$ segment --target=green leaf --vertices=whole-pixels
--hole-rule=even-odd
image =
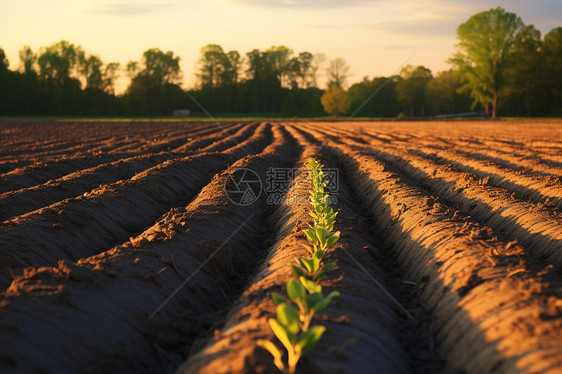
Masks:
[[[292,306],[286,303],[283,303],[277,306],[277,321],[286,331],[290,341],[293,342],[295,336],[299,330],[299,318],[297,310]]]
[[[317,259],[320,260],[324,257],[325,253],[326,252],[321,249],[318,249],[313,255],[312,257]]]
[[[303,258],[301,259],[304,264],[306,268],[309,273],[313,273],[317,271],[319,269],[320,261],[320,260],[314,257],[310,258],[312,259],[307,259]]]
[[[278,293],[274,292],[272,292],[271,296],[275,304],[278,305],[282,303],[287,303],[288,301],[287,299]]]
[[[315,253],[314,252],[314,248],[311,246],[307,244],[303,244],[305,243],[302,244],[305,249],[307,249],[307,251],[311,254]]]
[[[302,268],[306,269],[309,273],[313,271],[310,270],[312,269],[312,265],[308,259],[303,258],[299,258],[298,260]]]
[[[291,300],[296,303],[301,302],[305,295],[306,295],[306,291],[302,284],[297,281],[293,279],[290,279],[287,283],[286,285],[287,293]]]
[[[301,355],[306,353],[316,346],[319,340],[322,336],[326,327],[317,325],[309,328],[309,330],[305,332],[300,335],[295,346],[296,353]]]
[[[310,293],[321,292],[322,288],[322,286],[318,284],[314,281],[307,279],[304,277],[300,277],[299,279],[301,283]]]
[[[275,319],[269,319],[268,322],[272,330],[276,336],[278,338],[288,351],[292,349],[293,349],[293,346],[292,339],[294,342],[295,336],[290,337],[287,330]]]
[[[325,206],[321,204],[319,204],[315,206],[314,207],[315,210],[319,215],[323,213],[325,209]]]
[[[297,277],[304,276],[304,271],[299,267],[293,264],[290,264],[290,266],[293,272]]]
[[[338,291],[334,291],[329,294],[329,295],[325,297],[313,306],[312,309],[313,311],[318,312],[326,308],[332,300],[335,297],[340,295]]]
[[[326,217],[327,219],[331,221],[335,220],[335,219],[338,214],[338,212],[334,212],[332,208],[330,208],[331,212],[328,213]]]
[[[336,266],[337,265],[336,262],[331,262],[326,264],[322,267],[323,272],[324,271],[328,271],[334,269]]]
[[[314,275],[313,280],[313,281],[317,282],[325,278],[326,273],[323,271],[321,271]]]
[[[340,238],[340,231],[337,231],[328,238],[326,242],[326,247],[328,247],[336,243]]]
[[[321,292],[315,292],[308,295],[307,296],[305,302],[306,307],[309,311],[320,301],[324,299],[324,297]]]
[[[303,232],[304,232],[306,236],[308,241],[313,244],[316,244],[318,240],[314,229],[304,229]]]
[[[270,341],[262,339],[260,339],[255,343],[259,346],[267,350],[274,358],[274,363],[279,370],[283,371],[284,369],[284,365],[282,360],[283,352],[274,344]]]
[[[315,236],[322,246],[325,246],[326,241],[330,236],[330,232],[323,228],[319,227],[317,228],[316,229]]]

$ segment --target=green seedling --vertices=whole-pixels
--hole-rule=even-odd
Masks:
[[[328,247],[334,244],[339,240],[340,236],[340,232],[331,233],[331,232],[322,227],[311,227],[311,228],[303,230],[309,243],[312,245],[313,253],[319,250],[324,250]]]
[[[303,277],[317,282],[325,277],[325,272],[331,270],[336,266],[335,262],[327,263],[329,264],[322,265],[321,261],[323,257],[325,252],[322,250],[316,250],[310,259],[302,258],[295,258],[297,265],[293,264],[290,264],[292,270],[294,274],[298,277]]]
[[[341,236],[339,231],[332,233],[337,213],[329,206],[328,195],[323,191],[327,184],[326,177],[322,170],[323,165],[316,160],[311,158],[307,162],[312,189],[310,193],[310,201],[313,209],[309,214],[313,219],[313,225],[303,231],[309,244],[303,244],[311,258],[295,258],[297,264],[290,264],[293,272],[299,280],[291,279],[286,283],[287,297],[273,291],[271,296],[277,307],[276,319],[269,319],[268,322],[275,335],[285,348],[288,354],[286,365],[283,358],[284,352],[270,341],[260,339],[256,343],[271,353],[276,367],[285,373],[294,373],[298,362],[301,356],[315,347],[325,330],[324,326],[311,326],[314,315],[327,307],[334,297],[340,296],[337,290],[324,297],[319,281],[325,277],[326,272],[337,266],[334,262],[322,264],[326,249],[337,242]]]
[[[297,363],[302,355],[314,348],[324,332],[326,327],[315,325],[303,330],[299,314],[295,308],[287,303],[283,302],[277,306],[277,318],[267,320],[275,335],[284,346],[288,354],[286,366],[283,360],[283,352],[274,344],[267,340],[261,339],[257,341],[257,344],[271,353],[274,358],[274,363],[278,369],[285,373],[295,373]]]

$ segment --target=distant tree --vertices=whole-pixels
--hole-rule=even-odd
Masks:
[[[328,87],[335,85],[343,88],[349,75],[349,67],[346,63],[344,59],[339,57],[330,61],[328,67],[326,71],[328,76],[328,84],[327,82]]]
[[[545,66],[540,54],[542,47],[541,33],[532,25],[528,25],[519,30],[516,36],[516,42],[513,47],[513,60],[517,62],[512,64],[506,68],[505,76],[506,84],[503,93],[504,99],[499,105],[501,110],[517,116],[537,114],[540,111],[544,111],[546,96],[544,92],[544,85],[547,78],[544,75]]]
[[[0,73],[4,74],[8,71],[9,63],[9,62],[5,53],[3,49],[1,47],[0,50]]]
[[[270,68],[279,80],[282,86],[286,87],[290,87],[289,76],[289,63],[290,57],[293,53],[293,50],[283,45],[278,46],[272,46],[265,51],[266,61]]]
[[[471,104],[471,99],[468,95],[458,92],[463,83],[461,78],[453,69],[440,72],[433,78],[428,81],[425,90],[426,101],[428,108],[433,115],[466,112],[470,110]]]
[[[405,65],[400,72],[402,79],[398,81],[396,88],[397,96],[398,100],[404,103],[408,107],[410,117],[412,117],[417,114],[418,115],[425,116],[426,101],[425,94],[425,90],[428,83],[432,78],[431,70],[423,66],[419,66]]]
[[[64,40],[41,50],[37,61],[39,68],[39,77],[44,80],[49,80],[55,84],[60,86],[64,85],[67,80],[71,78],[75,79],[77,78],[81,60],[83,59],[84,53],[81,47]]]
[[[143,53],[143,60],[144,68],[140,73],[154,80],[158,85],[173,84],[179,83],[181,76],[180,67],[179,65],[180,57],[175,57],[173,52],[171,51],[164,52],[157,48],[151,48]]]
[[[37,61],[37,56],[32,50],[29,46],[24,46],[19,52],[19,56],[21,65],[21,69],[24,74],[31,74],[34,70],[35,65]]]
[[[229,62],[228,71],[228,82],[235,85],[239,83],[240,77],[240,71],[242,67],[243,60],[239,52],[235,50],[232,50],[226,53]]]
[[[474,105],[480,103],[488,108],[491,106],[491,117],[496,119],[498,103],[501,90],[506,86],[506,69],[514,62],[514,47],[517,42],[517,34],[524,26],[523,22],[515,13],[506,12],[501,6],[497,8],[475,14],[457,28],[458,50],[448,62],[455,65],[464,78],[465,82],[462,89],[470,93],[474,101]]]
[[[115,86],[115,82],[119,76],[120,63],[116,62],[111,62],[105,65],[103,75],[103,90],[110,94],[114,95]]]
[[[10,80],[9,62],[3,49],[0,47],[0,113],[5,113],[9,112],[11,105],[10,98],[10,94],[11,84]]]
[[[562,101],[562,27],[558,27],[548,32],[543,39],[543,47],[541,55],[541,58],[544,62],[544,73],[546,78],[543,87],[549,94],[549,114],[554,115],[562,115],[562,107],[560,104]]]
[[[197,75],[199,78],[201,86],[212,88],[219,87],[224,84],[225,78],[228,77],[231,64],[229,59],[223,50],[222,47],[216,44],[209,44],[203,47],[202,47],[200,52],[201,56],[198,62],[199,67]]]
[[[131,81],[126,93],[125,98],[129,112],[133,114],[150,115],[154,115],[169,114],[173,110],[185,105],[186,97],[178,84],[181,77],[181,71],[179,65],[180,58],[174,55],[172,51],[164,52],[157,48],[153,48],[143,52],[142,65],[142,70],[136,62],[132,61],[127,64],[127,70],[131,75],[136,72]]]
[[[126,75],[132,80],[137,74],[139,69],[138,62],[133,60],[132,60],[128,62],[125,68]]]
[[[86,83],[85,87],[94,89],[103,90],[104,83],[103,82],[102,69],[103,63],[99,57],[91,54],[88,58],[84,57],[81,62],[81,66],[80,70],[84,77]]]
[[[289,60],[288,65],[288,72],[287,74],[289,87],[294,90],[299,89],[299,82],[302,82],[301,62],[298,57],[294,57]]]
[[[114,92],[114,82],[117,78],[120,65],[119,63],[114,62],[104,65],[100,58],[94,55],[91,55],[81,61],[81,72],[83,75],[85,82],[85,88],[112,93]]]
[[[307,79],[309,83],[308,83],[307,87],[318,87],[318,76],[324,62],[325,62],[326,56],[324,53],[315,53],[312,58],[311,64],[310,66],[309,75]]]
[[[249,104],[248,111],[267,113],[278,111],[280,107],[281,89],[281,82],[276,69],[271,62],[271,54],[255,49],[246,54],[248,63],[246,89]]]
[[[329,85],[329,87],[321,97],[321,102],[326,113],[330,114],[337,117],[347,112],[349,108],[351,103],[349,95],[340,85],[336,84]]]
[[[298,64],[299,72],[298,76],[300,80],[300,87],[304,89],[305,88],[313,87],[311,76],[313,64],[313,60],[314,56],[309,52],[305,51],[299,53],[298,60]]]
[[[362,81],[356,83],[351,86],[348,91],[350,96],[351,103],[350,107],[352,112],[356,113],[357,116],[381,117],[395,117],[401,112],[401,106],[396,97],[396,86],[399,77],[378,77],[371,79],[364,77]]]

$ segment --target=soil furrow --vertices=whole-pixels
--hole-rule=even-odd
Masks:
[[[504,189],[487,185],[477,178],[467,173],[456,172],[449,167],[437,164],[404,150],[398,150],[387,146],[384,151],[358,144],[353,147],[374,155],[402,171],[402,174],[421,182],[423,187],[449,202],[453,206],[491,227],[509,240],[518,240],[530,254],[555,265],[562,265],[562,220],[560,214],[545,207],[535,205],[519,199]],[[340,139],[333,137],[333,141],[339,144],[344,142]],[[318,136],[324,136],[324,134],[317,132]]]
[[[187,202],[206,184],[213,175],[247,154],[259,152],[271,141],[271,129],[268,127],[252,138],[225,152],[203,154],[182,159],[169,161],[138,174],[130,180],[103,186],[77,198],[70,199],[4,222],[0,229],[0,283],[5,287],[11,278],[10,272],[29,266],[56,265],[57,261],[62,259],[72,261],[92,255],[123,241],[131,235],[147,226],[171,207],[178,206]]]
[[[100,157],[86,157],[72,158],[49,162],[36,162],[26,166],[14,169],[10,172],[5,174],[0,177],[0,194],[21,189],[26,188],[45,183],[50,180],[58,179],[66,175],[86,169],[98,166],[106,163],[118,161],[119,157],[105,155]]]
[[[254,123],[256,124],[251,124],[245,125],[239,129],[235,132],[229,129],[228,132],[219,131],[219,136],[210,144],[204,147],[198,149],[199,152],[219,152],[229,148],[238,144],[247,138],[252,136],[252,135],[259,127],[265,125],[263,124]]]
[[[475,160],[453,151],[445,151],[435,152],[430,149],[424,148],[420,148],[410,151],[416,154],[442,165],[450,164],[456,171],[467,172],[476,176],[482,180],[486,179],[490,184],[518,194],[528,199],[532,200],[535,204],[548,202],[554,205],[560,209],[562,208],[562,181],[560,178],[550,177],[548,178],[528,172],[524,173],[514,173],[513,171],[498,167],[490,163]]]
[[[190,141],[173,149],[172,152],[192,152],[207,147],[214,142],[218,140],[223,140],[225,137],[232,136],[241,129],[251,125],[247,123],[227,124],[222,124],[218,125],[214,123],[208,123],[209,128],[199,134],[195,134]]]
[[[484,161],[488,161],[500,166],[522,173],[530,172],[547,177],[551,176],[562,177],[562,167],[558,168],[545,162],[538,156],[525,155],[520,153],[506,152],[496,149],[492,149],[469,147],[464,146],[460,149],[454,149],[458,152],[468,157],[475,158]],[[440,150],[446,150],[451,147],[445,146],[434,144],[428,144],[428,147]]]
[[[170,372],[186,352],[195,337],[213,322],[239,291],[247,275],[264,255],[264,236],[268,229],[261,224],[270,208],[263,199],[254,204],[240,205],[229,203],[223,191],[228,173],[222,172],[213,179],[186,208],[173,209],[150,228],[135,238],[102,254],[81,260],[73,264],[63,261],[56,267],[32,268],[16,278],[0,300],[2,320],[11,322],[0,326],[0,357],[11,357],[0,361],[2,372],[121,372],[125,373],[154,372]],[[232,169],[249,168],[265,180],[268,168],[272,166],[290,166],[291,145],[281,129],[274,127],[275,141],[260,154],[248,156],[232,165]],[[182,286],[170,301],[165,303],[178,286]]]
[[[165,161],[175,159],[167,154],[157,154],[146,156],[134,157],[100,165],[95,167],[74,172],[43,184],[32,187],[4,193],[0,195],[0,222],[12,217],[36,210],[68,198],[76,197],[99,186],[130,178],[136,174]]]
[[[383,151],[369,149],[368,152],[387,162],[421,183],[428,190],[447,201],[453,206],[491,227],[497,232],[510,240],[517,240],[531,254],[558,266],[562,265],[562,220],[560,214],[550,209],[524,201],[505,189],[491,186],[468,173],[456,172],[449,167],[437,164],[414,154],[405,151],[395,152],[390,149]]]
[[[349,208],[343,196],[336,205],[340,213],[339,228],[343,228],[342,239],[335,248],[329,250],[326,261],[337,260],[338,267],[324,283],[325,293],[336,289],[342,293],[314,322],[326,326],[326,332],[316,349],[303,358],[299,364],[301,372],[369,373],[376,369],[386,373],[407,372],[410,362],[394,333],[401,322],[391,301],[372,281],[372,276],[383,280],[382,271],[364,248],[369,245],[359,232],[342,223],[351,217],[358,219]],[[301,173],[289,191],[286,202],[276,211],[277,231],[277,243],[271,248],[266,260],[226,319],[223,327],[210,338],[201,350],[195,353],[178,369],[177,373],[223,373],[262,372],[275,372],[271,356],[260,348],[256,347],[255,341],[260,338],[272,339],[273,335],[267,323],[267,317],[273,317],[275,307],[270,297],[270,291],[284,292],[284,284],[291,276],[288,265],[295,256],[305,256],[305,251],[301,245],[304,239],[300,230],[306,227],[308,220],[308,197],[309,183],[306,179],[306,173]],[[318,157],[318,148],[308,144],[299,165],[303,164],[308,157]],[[363,268],[358,267],[356,261],[363,264]],[[349,305],[356,306],[350,310]]]
[[[445,372],[490,373],[540,372],[553,374],[558,370],[562,353],[562,319],[553,317],[561,312],[551,305],[562,305],[562,289],[559,274],[550,267],[543,269],[527,257],[522,247],[515,245],[507,245],[493,236],[489,229],[439,203],[437,198],[403,182],[401,177],[371,156],[361,154],[351,148],[341,145],[329,149],[339,156],[353,178],[352,185],[372,212],[378,228],[387,238],[386,246],[396,254],[410,278],[420,290],[422,299],[435,318],[435,330],[439,341],[438,348],[446,363]]]

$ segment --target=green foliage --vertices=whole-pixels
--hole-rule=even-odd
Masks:
[[[439,72],[433,79],[429,80],[425,89],[426,99],[430,113],[439,114],[460,113],[469,111],[472,100],[467,94],[458,92],[463,84],[462,78],[454,70],[450,70]]]
[[[411,118],[415,115],[424,116],[426,112],[426,87],[433,77],[431,71],[427,68],[423,66],[417,66],[407,65],[402,68],[401,73],[402,79],[399,80],[396,86],[397,99],[404,104],[408,109]]]
[[[366,78],[351,86],[347,92],[342,88],[324,92],[318,88],[317,77],[326,57],[322,53],[313,54],[306,51],[294,53],[287,46],[276,46],[263,50],[255,49],[243,55],[234,50],[226,52],[219,45],[211,44],[202,48],[198,69],[199,87],[188,92],[213,115],[242,117],[251,112],[258,117],[325,116],[322,97],[334,115],[352,114],[357,117],[389,117],[426,116],[470,111],[470,101],[478,111],[482,107],[493,108],[508,116],[544,116],[561,114],[562,88],[562,27],[554,28],[541,38],[540,32],[531,25],[525,27],[518,17],[499,8],[476,14],[459,27],[458,52],[450,58],[455,70],[438,73],[433,79],[419,74],[386,77]],[[36,51],[25,45],[19,52],[20,63],[9,65],[4,53],[0,59],[0,115],[141,115],[145,116],[168,115],[176,108],[191,108],[196,116],[197,107],[180,86],[179,58],[170,51],[165,52],[155,48],[144,51],[141,61],[131,61],[121,69],[116,62],[104,63],[98,56],[86,54],[82,47],[64,40]],[[327,74],[329,85],[344,87],[349,71],[343,59],[329,61]],[[115,81],[121,73],[131,81],[125,94],[115,95]]]
[[[559,104],[562,101],[562,27],[558,27],[545,34],[543,42],[543,49],[541,55],[544,65],[543,71],[545,75],[544,84],[541,88],[547,92],[547,102],[551,103],[549,115],[562,115],[562,108]],[[551,105],[554,103],[559,103],[554,105]]]
[[[500,92],[506,85],[506,69],[514,63],[514,48],[517,42],[517,34],[524,26],[523,21],[515,13],[506,12],[501,6],[497,8],[475,14],[457,28],[458,50],[449,61],[455,66],[464,79],[464,84],[461,89],[469,93],[474,100],[474,105],[479,103],[485,106],[492,106],[491,113],[495,119]]]
[[[84,52],[82,48],[66,41],[66,39],[61,41],[41,50],[37,61],[39,69],[39,74],[41,78],[50,80],[60,86],[64,85],[66,81],[72,78],[77,78],[80,64],[84,57]]]
[[[350,98],[348,93],[340,86],[332,85],[325,91],[321,98],[321,102],[325,112],[332,115],[336,117],[340,116],[346,113],[349,108],[351,104]]]
[[[349,67],[343,58],[339,57],[330,61],[327,69],[326,70],[328,81],[328,87],[336,86],[340,87],[344,87],[349,76]]]
[[[322,260],[325,254],[325,249],[336,243],[339,238],[339,232],[331,233],[336,215],[328,204],[328,195],[323,191],[326,184],[325,175],[322,170],[323,165],[314,159],[308,159],[307,165],[312,186],[310,193],[314,226],[303,230],[309,244],[304,245],[310,256],[309,258],[296,258],[296,264],[290,264],[292,270],[298,279],[289,279],[286,284],[286,297],[274,292],[270,295],[277,306],[277,318],[268,321],[275,335],[283,345],[288,354],[286,366],[283,360],[283,352],[270,341],[258,340],[257,344],[270,352],[274,359],[274,364],[285,373],[294,373],[298,362],[301,356],[314,348],[325,331],[325,327],[311,324],[315,314],[326,308],[333,299],[340,294],[335,291],[326,296],[322,293],[322,287],[319,281],[325,276],[325,272],[335,268],[335,263],[322,264]]]

